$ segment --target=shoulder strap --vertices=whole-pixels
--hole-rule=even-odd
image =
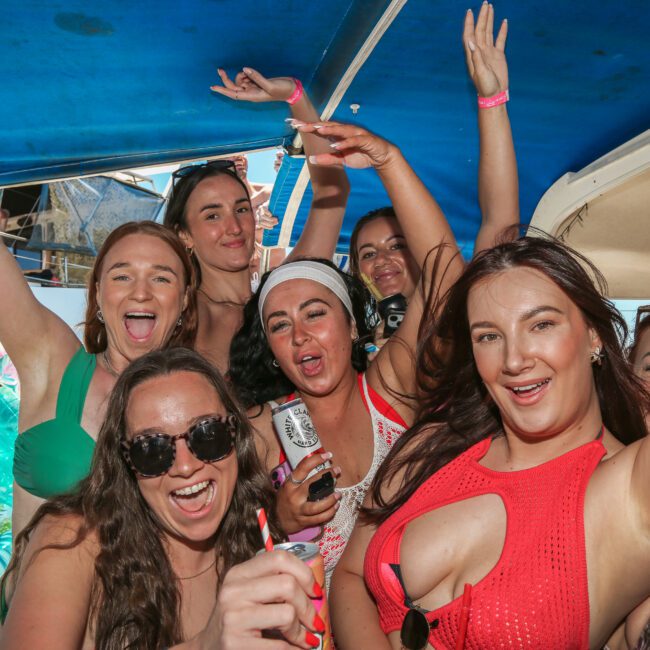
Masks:
[[[82,345],[72,358],[67,366],[62,378],[57,398],[56,417],[71,419],[80,424],[86,396],[96,365],[96,355],[88,354]]]

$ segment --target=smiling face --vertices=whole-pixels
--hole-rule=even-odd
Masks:
[[[242,184],[225,173],[214,176],[208,176],[198,183],[190,195],[185,208],[185,213],[188,230],[178,232],[188,248],[192,248],[202,268],[206,267],[228,272],[237,272],[247,269],[254,250],[255,238],[255,221],[249,198]]]
[[[596,332],[588,327],[582,314],[566,293],[541,272],[525,267],[515,267],[476,283],[468,295],[468,315],[474,356],[478,371],[487,389],[500,411],[506,431],[525,439],[546,438],[568,430],[579,431],[586,426],[597,427],[601,419],[589,353],[601,344]]]
[[[650,326],[646,326],[642,331],[635,346],[635,354],[632,360],[635,373],[645,384],[650,392]]]
[[[263,318],[270,348],[284,374],[300,391],[315,395],[326,395],[336,388],[346,373],[355,373],[351,363],[352,340],[356,335],[356,328],[352,325],[343,305],[333,292],[317,282],[304,279],[293,279],[285,282],[272,289],[264,303]]]
[[[211,463],[202,462],[190,452],[184,439],[175,441],[176,451],[174,463],[167,473],[153,478],[138,477],[138,484],[143,497],[169,536],[179,540],[197,543],[208,542],[213,538],[230,504],[237,479],[237,457],[234,451],[224,459]],[[173,436],[183,433],[206,416],[225,415],[225,410],[214,387],[204,376],[194,372],[184,371],[152,378],[135,387],[131,393],[126,410],[127,439],[156,432]]]
[[[419,271],[416,263],[408,249],[403,233],[396,219],[389,217],[377,217],[363,226],[359,232],[356,248],[358,256],[359,270],[370,278],[385,297],[401,292],[407,299],[413,294],[419,277]]]
[[[187,293],[182,262],[172,248],[158,237],[142,234],[132,234],[124,237],[114,244],[103,259],[97,287],[97,302],[105,321],[108,343],[108,352],[114,364],[131,361],[145,353],[163,347],[172,334],[187,302]]]

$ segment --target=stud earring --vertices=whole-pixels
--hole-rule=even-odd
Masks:
[[[591,351],[590,355],[590,359],[591,363],[600,366],[602,365],[602,361],[605,356],[600,347],[596,347],[595,349]]]
[[[97,320],[101,323],[103,324],[105,322],[104,319],[103,314],[101,310],[98,310],[96,314]]]
[[[177,326],[179,329],[181,326],[183,321],[182,320],[182,316],[180,316],[177,321],[176,327]]]

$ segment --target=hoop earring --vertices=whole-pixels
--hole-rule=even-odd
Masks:
[[[278,361],[275,359],[273,359],[272,364],[274,368],[278,368],[280,367]]]
[[[104,324],[105,320],[104,319],[103,314],[101,310],[98,310],[96,313],[96,317],[99,322],[103,324]]]
[[[190,247],[186,248],[187,253],[190,258],[193,256],[194,252],[194,248],[193,247]]]
[[[600,347],[596,347],[595,349],[591,351],[590,355],[590,359],[591,363],[600,366],[602,365],[602,362],[606,355],[602,352]]]

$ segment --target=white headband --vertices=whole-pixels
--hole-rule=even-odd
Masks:
[[[263,315],[264,302],[273,288],[287,281],[295,279],[307,279],[318,283],[326,287],[338,297],[351,317],[353,322],[355,321],[352,306],[347,287],[338,272],[324,264],[312,261],[297,261],[282,265],[273,270],[261,290],[258,303],[259,314],[263,330],[265,331]]]

